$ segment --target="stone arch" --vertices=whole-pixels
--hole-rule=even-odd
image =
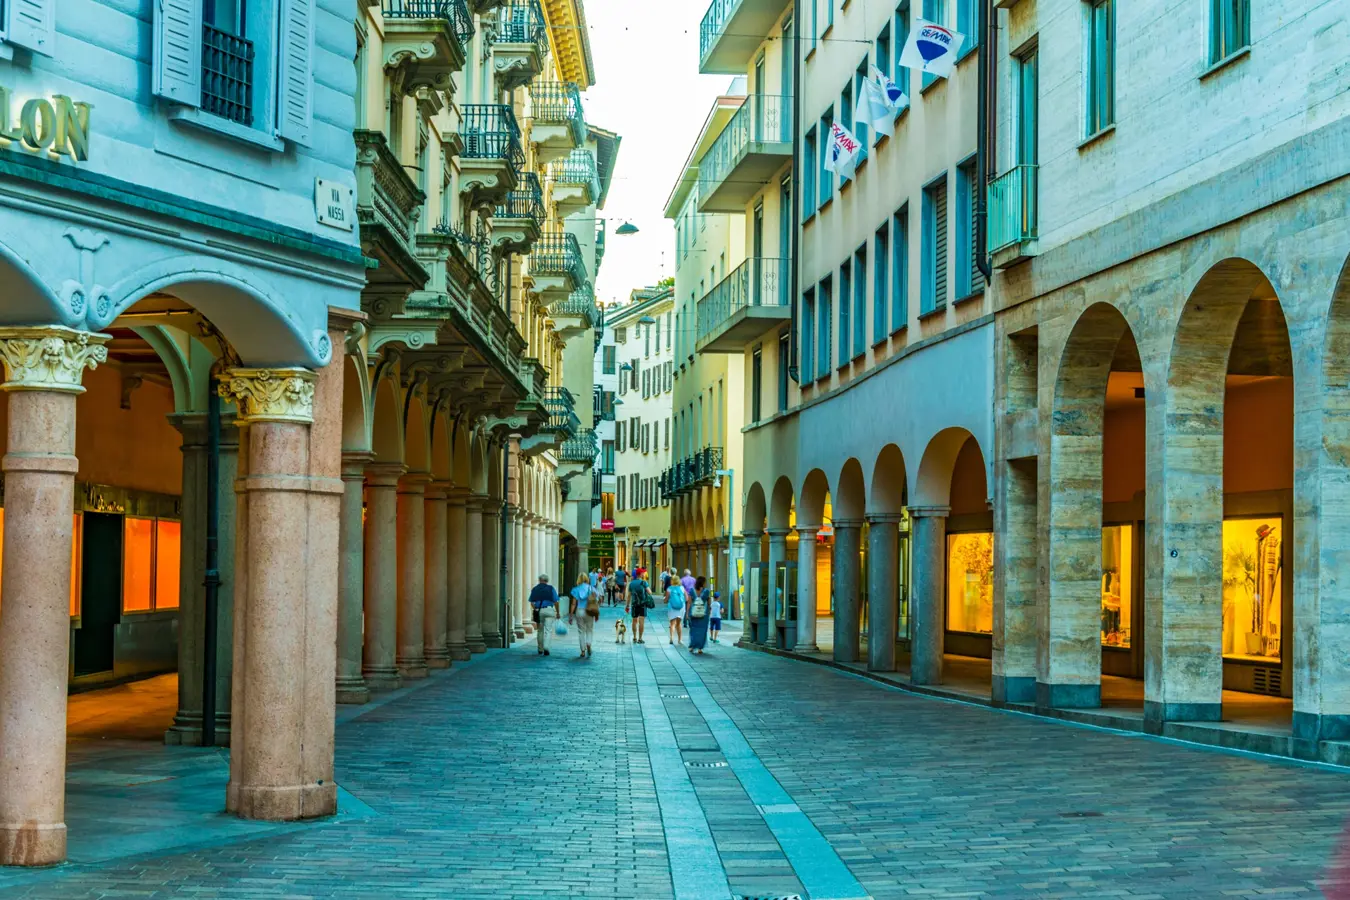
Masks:
[[[473,468],[471,451],[472,439],[469,429],[460,416],[456,416],[451,426],[452,452],[452,460],[451,473],[455,486],[464,489],[471,489]]]
[[[887,444],[879,453],[874,467],[867,509],[874,513],[890,515],[899,515],[906,504],[906,474],[904,456],[896,444]]]
[[[445,482],[452,480],[453,472],[453,452],[449,416],[439,400],[431,409],[431,425],[429,470],[436,481]]]
[[[766,527],[766,504],[763,489],[758,482],[753,482],[747,491],[746,497],[744,523],[744,531],[763,531]]]
[[[835,520],[861,520],[866,512],[866,487],[861,465],[856,458],[849,458],[842,467],[837,490],[834,495],[833,514]]]
[[[951,498],[952,477],[959,454],[968,440],[979,441],[967,430],[960,427],[949,427],[937,433],[929,442],[924,451],[912,491],[911,506],[949,506]],[[983,448],[979,448],[982,458],[987,458]]]
[[[495,500],[501,500],[503,495],[502,470],[500,446],[488,440],[485,445],[487,477],[487,494]]]
[[[371,449],[375,456],[376,461],[384,463],[404,463],[404,437],[402,411],[397,380],[390,374],[378,380],[373,387]]]
[[[488,494],[488,477],[487,442],[486,435],[479,431],[475,431],[470,438],[469,453],[471,467],[469,473],[469,486],[475,494],[484,495]]]
[[[368,452],[372,445],[373,402],[369,369],[362,353],[358,351],[347,355],[344,361],[343,378],[343,450],[349,452]]]
[[[774,487],[768,514],[768,527],[778,529],[785,529],[789,527],[793,510],[793,488],[790,480],[785,475],[779,477]]]
[[[130,329],[154,350],[168,372],[174,397],[175,413],[205,410],[207,385],[209,378],[209,363],[207,367],[206,378],[196,377],[187,353],[180,342],[192,341],[190,337],[176,329],[171,330],[162,325],[135,326]]]
[[[828,479],[821,469],[813,469],[807,475],[803,482],[801,497],[797,507],[797,518],[799,525],[810,525],[819,526],[824,523],[826,504],[830,502],[830,488]]]
[[[57,322],[68,327],[84,329],[89,300],[82,291],[64,301],[53,292],[42,278],[28,263],[25,258],[39,258],[35,249],[10,247],[22,239],[22,235],[6,234],[0,244],[0,281],[5,287],[5,302],[0,310],[0,325],[36,325]]]
[[[421,391],[415,387],[406,390],[403,415],[405,442],[405,463],[411,472],[425,473],[430,471],[430,423],[426,400]]]

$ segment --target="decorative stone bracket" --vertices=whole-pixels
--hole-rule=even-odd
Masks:
[[[301,368],[257,369],[251,368],[235,368],[227,371],[218,388],[221,397],[233,401],[238,409],[240,422],[289,422],[307,424],[313,423],[313,411],[315,372]]]

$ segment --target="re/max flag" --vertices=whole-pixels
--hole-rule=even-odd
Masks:
[[[901,65],[921,70],[939,77],[949,77],[965,38],[960,33],[931,22],[917,19],[902,52],[900,60]]]

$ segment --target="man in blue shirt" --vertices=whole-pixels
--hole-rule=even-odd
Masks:
[[[528,599],[535,612],[538,655],[549,656],[554,622],[558,614],[559,596],[556,590],[550,585],[546,574],[541,574],[536,585],[531,591]]]

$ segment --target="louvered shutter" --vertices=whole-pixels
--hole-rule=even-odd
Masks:
[[[200,0],[154,0],[154,30],[152,79],[154,94],[191,107],[200,107],[202,90],[202,37],[203,31],[202,8]]]
[[[935,227],[934,294],[934,308],[942,307],[947,302],[948,242],[947,197],[945,182],[935,190],[933,199]]]
[[[5,5],[5,18],[6,40],[40,54],[50,56],[54,54],[54,36],[55,0],[9,0]]]
[[[302,146],[309,146],[311,141],[313,96],[313,67],[315,34],[315,0],[281,0],[281,35],[278,71],[279,87],[278,136]]]
[[[973,188],[970,192],[970,201],[969,220],[970,224],[969,245],[972,249],[970,262],[971,268],[970,285],[972,294],[983,291],[985,287],[984,276],[979,267],[979,261],[983,253],[984,248],[976,245],[976,230],[974,224],[977,220],[978,212],[978,192],[981,188],[974,176],[974,171],[972,166],[971,181]]]

